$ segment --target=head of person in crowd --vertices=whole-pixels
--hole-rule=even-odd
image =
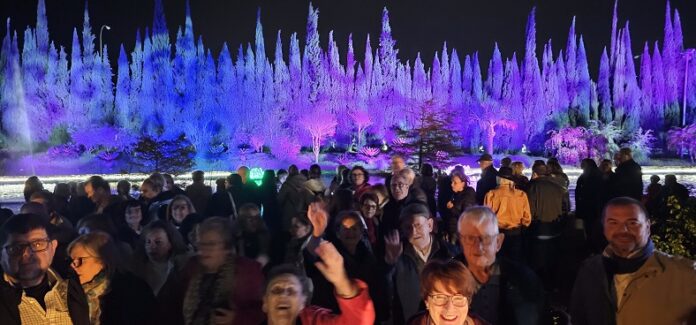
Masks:
[[[120,196],[124,198],[130,197],[130,195],[131,183],[126,180],[122,180],[117,183],[117,194]]]
[[[263,232],[267,231],[266,226],[261,216],[261,212],[258,205],[251,203],[246,203],[239,207],[238,220],[238,226],[240,231],[246,233],[256,233]]]
[[[633,159],[632,154],[632,150],[629,148],[621,148],[617,154],[617,159],[618,163],[623,163],[625,162]]]
[[[383,208],[389,200],[389,194],[387,186],[390,186],[390,184],[385,184],[379,183],[372,186],[371,187],[370,192],[374,193],[378,198],[379,201],[378,201],[380,208]]]
[[[235,244],[231,226],[228,219],[220,217],[212,217],[205,220],[199,225],[197,243],[199,262],[206,272],[211,273],[217,273],[223,265],[233,256]]]
[[[361,213],[363,217],[367,219],[378,218],[381,214],[381,208],[379,204],[379,199],[377,195],[373,192],[369,192],[364,194],[360,197],[359,204],[359,208]]]
[[[192,180],[194,184],[203,184],[205,179],[205,174],[204,172],[200,170],[195,170],[197,171],[192,172],[191,177],[192,175]]]
[[[25,201],[29,201],[31,195],[35,192],[44,190],[43,184],[37,176],[31,176],[25,181],[24,186],[23,194],[24,194]]]
[[[307,169],[301,169],[300,172],[300,174],[304,176],[307,179],[309,179],[309,170]]]
[[[399,155],[395,155],[391,157],[391,160],[390,165],[392,173],[395,174],[406,167],[406,165],[405,161],[403,157]]]
[[[98,276],[103,275],[110,279],[116,272],[120,272],[123,266],[116,246],[108,233],[97,231],[82,235],[77,238],[70,243],[67,250],[70,257],[72,268],[78,276],[81,284],[85,284],[91,282]]]
[[[19,213],[22,214],[34,214],[46,219],[46,220],[50,220],[50,213],[47,206],[39,202],[35,201],[31,201],[21,205]]]
[[[237,169],[237,173],[241,178],[242,184],[247,184],[250,174],[250,169],[246,166],[241,166]]]
[[[146,226],[142,231],[140,239],[141,244],[136,248],[135,257],[142,260],[146,258],[151,261],[161,263],[168,261],[172,257],[187,253],[187,248],[181,235],[171,224],[163,220],[156,220]]]
[[[53,194],[57,197],[62,199],[63,200],[67,200],[70,198],[71,194],[70,189],[70,185],[66,183],[57,183],[54,188]]]
[[[427,310],[427,314],[423,317],[429,317],[430,321],[425,323],[436,325],[459,325],[472,324],[469,314],[469,306],[477,287],[477,282],[467,268],[460,262],[456,260],[443,261],[437,260],[433,260],[426,264],[420,276],[420,285],[421,295]]]
[[[335,220],[336,235],[343,245],[346,248],[350,251],[354,251],[356,246],[365,238],[366,231],[366,227],[362,218],[359,212],[353,210],[351,211],[344,211],[338,214]]]
[[[287,170],[283,169],[279,169],[276,174],[277,178],[277,181],[281,184],[283,184],[287,178],[288,177],[288,173]]]
[[[498,174],[496,177],[496,181],[499,187],[513,188],[515,184],[513,178],[513,173],[511,168],[509,167],[501,167],[499,170]]]
[[[586,158],[581,161],[581,165],[580,166],[583,171],[583,172],[587,173],[592,172],[599,169],[596,163],[593,159],[589,158]]]
[[[426,247],[431,241],[431,234],[434,228],[434,221],[430,211],[427,205],[420,203],[412,203],[403,208],[399,217],[402,237],[406,238],[411,245],[418,248]]]
[[[225,190],[226,188],[226,178],[219,178],[217,179],[216,180],[216,192],[221,192]]]
[[[152,180],[162,192],[166,191],[165,188],[167,182],[166,181],[165,177],[160,173],[156,172],[151,174],[148,178]]]
[[[269,324],[294,324],[300,313],[311,300],[311,283],[304,273],[292,265],[286,264],[277,266],[270,270],[264,287],[263,302],[262,308],[267,317]]]
[[[297,215],[291,219],[290,227],[290,231],[291,237],[297,239],[304,238],[310,234],[312,230],[312,225],[310,220],[304,215]]]
[[[657,175],[652,175],[650,178],[650,183],[653,184],[659,184],[660,180],[661,180],[659,176]]]
[[[453,171],[451,175],[451,186],[452,190],[454,193],[458,193],[464,191],[469,185],[469,179],[463,172],[457,171]]]
[[[87,196],[95,205],[100,206],[104,206],[108,204],[110,200],[111,192],[110,185],[106,180],[99,176],[91,176],[85,183],[84,188]]]
[[[512,161],[513,160],[509,157],[505,157],[501,159],[501,167],[511,167]]]
[[[54,199],[53,194],[47,191],[38,191],[40,192],[35,192],[32,194],[28,203],[34,202],[43,205],[47,210],[50,214],[53,210],[53,204]]]
[[[425,178],[433,178],[434,176],[434,170],[432,165],[428,163],[424,163],[421,167],[421,176]]]
[[[534,167],[535,167],[539,165],[546,165],[546,162],[544,160],[538,159],[534,161],[531,168],[534,169]]]
[[[322,174],[321,167],[317,164],[312,164],[309,169],[309,175],[308,179],[321,179],[321,172]]]
[[[350,179],[351,185],[352,183],[354,187],[359,187],[363,185],[364,184],[368,183],[369,179],[369,173],[363,166],[357,165],[351,169],[350,174]]]
[[[603,159],[599,166],[600,170],[605,174],[612,173],[613,164],[611,160],[609,159]]]
[[[499,233],[497,216],[490,208],[482,206],[475,206],[465,210],[459,218],[458,227],[460,242],[464,256],[470,269],[485,270],[494,264],[496,259],[496,253],[501,249],[504,239],[504,235]]]
[[[339,212],[353,209],[353,193],[348,189],[337,189],[334,193],[330,200],[330,204],[329,211],[331,216],[336,216]]]
[[[487,169],[489,167],[493,165],[493,159],[491,155],[486,153],[484,155],[483,153],[477,161],[481,170]]]
[[[164,191],[172,191],[175,187],[175,185],[173,177],[171,174],[165,174],[161,174],[165,181],[164,186]]]
[[[229,175],[226,179],[226,186],[229,190],[231,188],[240,189],[243,185],[243,179],[241,175],[233,173]]]
[[[42,282],[53,260],[58,243],[52,236],[52,227],[46,218],[32,214],[19,214],[9,218],[0,229],[0,243],[2,247],[0,265],[4,273],[14,285],[24,288],[35,287]]]
[[[185,218],[191,214],[196,212],[195,208],[191,200],[185,195],[176,195],[167,207],[167,220],[171,222],[175,225],[181,225]]]
[[[90,233],[96,231],[100,231],[105,232],[115,238],[116,232],[116,228],[114,224],[112,219],[105,215],[101,214],[93,214],[84,217],[78,221],[76,229],[79,235]]]
[[[537,165],[533,167],[532,172],[532,179],[540,178],[541,177],[548,176],[549,172],[547,166],[545,165]]]
[[[550,158],[552,159],[549,159],[546,165],[550,174],[557,175],[564,174],[563,169],[557,159]]]
[[[629,197],[619,197],[611,200],[605,205],[603,216],[603,227],[605,236],[613,253],[621,257],[627,258],[633,253],[647,245],[650,235],[650,222],[646,208],[641,202]]]
[[[271,169],[267,169],[266,171],[265,169],[262,178],[262,186],[266,188],[275,188],[276,184],[276,175],[275,171]]]
[[[397,201],[402,201],[408,196],[411,183],[408,178],[404,176],[399,172],[392,177],[390,185],[392,197]]]
[[[525,167],[522,161],[516,161],[512,163],[511,166],[513,173],[514,176],[523,176],[524,169]]]
[[[665,175],[665,185],[667,186],[671,186],[675,184],[677,184],[677,179],[675,175],[673,174],[669,174]],[[659,177],[658,180],[659,182]]]
[[[163,189],[163,187],[151,177],[144,180],[140,188],[141,193],[141,197],[143,197],[147,201],[151,201],[161,193]]]
[[[300,173],[298,168],[297,166],[293,164],[288,167],[288,177],[295,176],[293,175],[298,175]]]
[[[136,200],[129,200],[124,203],[123,218],[122,223],[134,230],[139,230],[149,221],[145,218],[146,206],[142,201]]]

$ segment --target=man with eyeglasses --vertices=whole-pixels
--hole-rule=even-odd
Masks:
[[[57,241],[51,237],[52,227],[46,218],[31,214],[19,214],[6,221],[0,230],[0,243],[2,247],[0,263],[3,273],[0,282],[0,324],[89,324],[89,309],[86,298],[78,280],[60,278],[50,267],[56,251]]]
[[[504,258],[497,258],[496,254],[502,246],[504,239],[504,234],[499,233],[497,216],[489,207],[475,206],[465,210],[459,218],[458,225],[459,236],[463,254],[456,258],[462,262],[468,267],[478,284],[478,289],[471,301],[470,310],[492,324],[538,324],[544,301],[544,292],[540,281],[531,269],[523,265]]]
[[[656,250],[650,238],[650,221],[646,210],[641,202],[629,197],[619,197],[609,201],[604,209],[603,217],[604,235],[609,243],[602,254],[593,256],[586,260],[578,272],[573,290],[570,307],[573,324],[591,324],[595,325],[612,324],[696,324],[696,262]]]

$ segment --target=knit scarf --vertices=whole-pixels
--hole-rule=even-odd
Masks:
[[[212,316],[215,309],[224,306],[228,309],[234,310],[235,306],[229,305],[231,295],[233,291],[236,277],[236,269],[234,263],[234,258],[230,257],[224,265],[217,272],[214,279],[212,297],[209,299],[202,300],[200,287],[204,276],[204,272],[197,272],[192,278],[185,295],[183,307],[184,320],[186,325],[203,325],[212,324]]]
[[[654,253],[654,245],[650,238],[644,247],[637,251],[627,258],[620,257],[616,255],[611,246],[607,246],[603,254],[603,263],[608,276],[608,280],[613,279],[613,275],[618,274],[627,274],[636,272],[647,260]]]
[[[90,324],[100,324],[100,317],[101,313],[100,306],[100,299],[106,292],[110,282],[105,272],[101,272],[93,278],[94,279],[89,282],[82,285],[84,291],[87,299],[89,308]]]

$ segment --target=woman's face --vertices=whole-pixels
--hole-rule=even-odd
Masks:
[[[362,231],[360,221],[355,219],[356,218],[345,218],[341,221],[339,230],[337,236],[344,246],[348,247],[352,247],[358,244],[362,237]]]
[[[451,181],[451,185],[453,192],[458,193],[456,192],[461,192],[465,189],[466,185],[466,183],[461,179],[457,176],[453,176]]]
[[[468,314],[469,304],[469,300],[464,296],[455,292],[451,288],[447,288],[440,282],[436,280],[433,290],[429,292],[425,304],[431,320],[434,325],[465,325]]]
[[[134,206],[132,207],[127,207],[125,213],[125,220],[128,225],[132,228],[136,228],[140,227],[140,224],[142,220],[142,214],[141,207],[139,206]]]
[[[202,266],[208,271],[217,272],[221,266],[225,263],[228,257],[231,253],[230,249],[225,247],[224,239],[218,231],[206,231],[204,232],[199,232],[198,245],[197,244],[198,250],[199,260]]]
[[[250,232],[256,232],[260,227],[260,225],[263,221],[259,215],[257,214],[253,214],[251,215],[246,217],[244,220],[246,227],[246,229]]]
[[[166,233],[163,229],[155,229],[147,234],[145,238],[145,249],[148,256],[151,260],[159,262],[163,262],[169,259],[172,248],[171,243]]]
[[[358,169],[356,169],[352,171],[350,175],[352,183],[356,186],[360,186],[365,183],[365,174],[362,170]]]
[[[365,199],[362,204],[361,207],[361,212],[364,217],[370,219],[370,218],[374,218],[377,212],[378,208],[378,203],[373,201],[374,200]]]
[[[188,205],[186,201],[182,200],[178,200],[171,202],[171,211],[172,219],[179,225],[191,212]]]
[[[275,323],[288,323],[296,319],[305,306],[306,301],[306,297],[303,293],[302,289],[302,285],[295,275],[286,274],[277,277],[269,284],[266,292],[263,298],[263,310],[267,315],[268,319]]]
[[[75,245],[72,249],[69,254],[72,261],[71,266],[78,276],[81,284],[87,283],[93,280],[95,276],[99,274],[104,268],[104,266],[100,258],[88,250],[82,245]]]
[[[308,225],[304,224],[301,222],[296,218],[292,218],[291,223],[290,231],[293,238],[302,238],[306,236],[310,233],[311,229]]]

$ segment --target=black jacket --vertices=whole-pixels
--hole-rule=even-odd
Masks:
[[[610,193],[611,198],[627,196],[640,201],[642,198],[643,192],[642,171],[640,166],[632,159],[618,165],[613,176],[610,179],[610,187],[611,191]]]
[[[476,196],[477,204],[482,205],[484,201],[486,193],[491,190],[497,188],[497,182],[496,178],[497,174],[497,170],[491,165],[484,170],[482,172],[481,178],[477,181],[476,192]]]
[[[21,300],[22,292],[21,288],[14,287],[9,283],[4,280],[4,272],[0,271],[0,324],[7,325],[21,325],[21,320],[18,306]],[[70,317],[74,325],[89,325],[89,308],[85,294],[78,280],[74,278],[67,278],[63,281],[67,281],[68,287],[67,301]]]
[[[156,310],[156,301],[151,289],[145,281],[130,273],[125,272],[121,273],[120,272],[113,275],[108,290],[100,297],[100,307],[101,313],[100,320],[102,325],[117,324],[151,324]]]
[[[500,289],[497,310],[498,320],[498,324],[539,324],[544,306],[544,291],[542,283],[535,273],[530,269],[522,264],[503,258],[497,256],[496,261],[500,267]],[[462,254],[454,258],[466,264],[467,264],[465,257]],[[481,311],[475,310],[470,308],[470,312],[483,316]],[[475,294],[472,301],[476,299]]]

